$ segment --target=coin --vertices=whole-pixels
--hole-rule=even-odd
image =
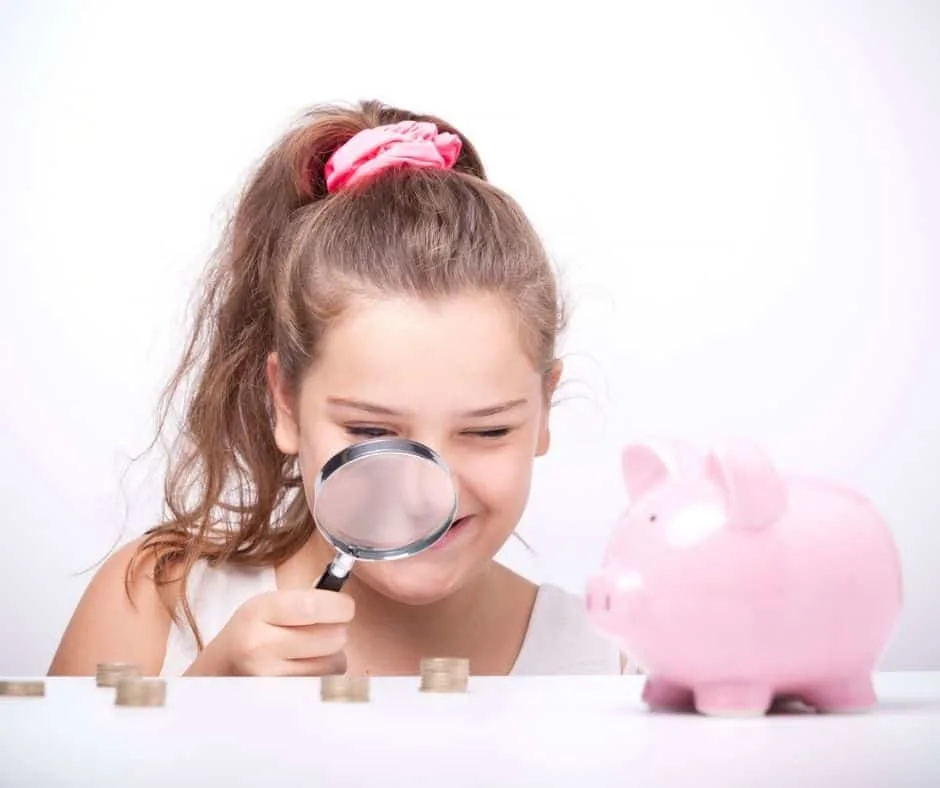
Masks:
[[[370,682],[368,676],[325,675],[320,678],[321,700],[328,702],[368,702],[370,695]]]
[[[115,687],[121,678],[141,678],[141,673],[140,668],[136,664],[119,662],[111,662],[97,664],[96,683],[98,687]]]
[[[158,679],[122,678],[116,683],[115,705],[122,706],[148,707],[163,706],[166,698],[166,682]]]
[[[0,696],[35,697],[41,697],[45,695],[45,685],[43,681],[24,681],[26,680],[14,681],[6,680],[0,682]]]
[[[425,692],[451,692],[458,693],[467,691],[469,676],[469,660],[465,658],[439,657],[425,658],[420,661],[420,691]]]

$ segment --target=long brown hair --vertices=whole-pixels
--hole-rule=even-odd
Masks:
[[[166,429],[171,404],[192,375],[194,379],[165,483],[165,519],[146,533],[128,569],[127,584],[141,556],[154,555],[154,580],[158,586],[180,580],[182,609],[201,649],[202,642],[186,597],[186,580],[196,560],[251,566],[277,565],[303,546],[315,529],[304,498],[295,458],[281,453],[274,442],[272,410],[265,373],[268,354],[276,350],[284,380],[294,392],[317,353],[321,338],[351,293],[366,291],[436,298],[470,290],[501,294],[517,313],[521,334],[534,362],[547,373],[565,317],[553,272],[543,246],[522,210],[509,196],[489,183],[478,153],[468,139],[446,121],[369,101],[353,107],[315,106],[269,150],[244,191],[204,279],[192,330],[180,361],[161,398],[158,435]],[[360,130],[406,120],[430,121],[461,138],[463,148],[452,170],[398,169],[372,179],[367,185],[329,194],[323,169],[331,154]]]

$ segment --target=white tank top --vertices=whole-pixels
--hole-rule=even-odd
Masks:
[[[539,587],[523,643],[510,675],[617,674],[622,672],[620,651],[614,642],[600,634],[589,621],[580,598],[554,585],[544,584]],[[276,577],[273,568],[249,569],[234,567],[209,567],[205,561],[199,561],[193,567],[187,594],[193,615],[205,643],[213,639],[242,604],[256,595],[276,590]],[[197,646],[184,618],[178,623],[171,623],[161,676],[181,675],[197,656]],[[626,672],[634,672],[629,665]]]

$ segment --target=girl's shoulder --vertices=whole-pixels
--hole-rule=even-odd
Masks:
[[[136,663],[147,673],[153,673],[159,666],[167,631],[171,622],[170,611],[178,598],[182,583],[172,567],[163,576],[163,583],[155,582],[156,559],[152,552],[142,551],[142,537],[113,550],[93,575],[72,615],[59,643],[49,669],[49,675],[93,675],[99,661],[123,661]]]

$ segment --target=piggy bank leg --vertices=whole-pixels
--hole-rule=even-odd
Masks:
[[[687,710],[693,708],[693,694],[691,689],[660,679],[649,677],[645,682],[642,694],[642,700],[653,710],[659,711],[680,710]]]
[[[804,701],[819,712],[834,712],[847,713],[868,711],[876,704],[877,700],[870,674],[865,676],[820,684],[809,689],[802,694]]]
[[[713,716],[763,716],[770,708],[774,698],[773,690],[770,686],[753,684],[723,684],[718,683],[694,687],[695,708],[702,714]]]

